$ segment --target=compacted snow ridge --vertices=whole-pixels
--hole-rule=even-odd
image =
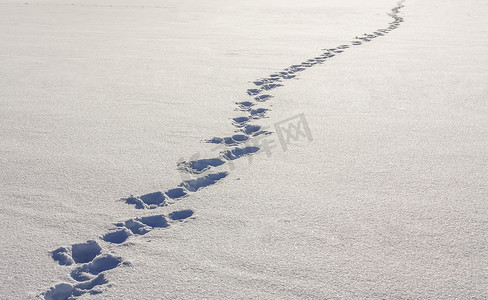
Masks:
[[[188,174],[189,179],[182,182],[177,186],[164,192],[156,192],[136,197],[131,196],[122,200],[138,209],[153,209],[171,204],[186,197],[190,194],[217,183],[228,175],[227,171],[218,170],[224,164],[232,164],[233,160],[254,155],[262,150],[252,141],[258,136],[272,134],[257,122],[261,119],[265,118],[270,109],[259,106],[273,99],[272,91],[285,85],[287,81],[297,77],[300,73],[312,67],[323,64],[328,60],[354,47],[370,42],[376,38],[384,36],[399,26],[405,20],[399,15],[404,1],[399,1],[389,14],[394,19],[386,27],[378,29],[374,32],[357,36],[348,44],[344,44],[333,48],[321,49],[325,51],[314,57],[288,67],[265,78],[258,79],[253,82],[254,86],[246,91],[250,99],[236,103],[238,110],[243,112],[243,116],[231,119],[235,129],[234,133],[227,137],[213,137],[205,142],[219,145],[222,150],[217,157],[178,162],[178,168],[181,173]],[[104,273],[110,270],[131,266],[121,258],[107,254],[97,241],[90,240],[82,243],[61,247],[51,252],[52,259],[60,265],[65,266],[73,281],[69,283],[60,283],[42,293],[45,299],[51,300],[73,299],[84,294],[98,294],[103,292],[96,287],[109,283]],[[112,229],[100,238],[110,245],[117,245],[145,234],[155,229],[169,229],[176,224],[193,218],[194,210],[187,209],[173,212],[167,215],[159,214],[151,216],[130,219],[119,223],[115,223]]]

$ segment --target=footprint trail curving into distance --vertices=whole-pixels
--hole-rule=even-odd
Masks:
[[[236,111],[243,112],[242,116],[231,118],[231,122],[234,127],[234,132],[226,137],[213,137],[205,141],[214,145],[222,151],[211,158],[194,158],[188,161],[182,160],[177,164],[178,170],[184,175],[191,176],[191,180],[180,183],[178,187],[171,189],[166,192],[159,192],[160,198],[156,201],[152,198],[153,193],[136,197],[123,198],[122,200],[138,209],[153,209],[161,206],[165,206],[198,190],[216,183],[228,175],[228,171],[223,171],[223,167],[237,159],[255,154],[261,151],[258,142],[253,142],[256,137],[263,134],[272,134],[271,132],[264,130],[264,125],[259,123],[271,110],[263,105],[275,97],[269,93],[274,89],[284,86],[288,80],[298,78],[300,73],[315,66],[320,65],[351,48],[371,41],[376,38],[384,36],[399,26],[404,20],[399,14],[404,5],[402,0],[387,14],[394,19],[387,27],[378,29],[375,32],[358,36],[348,44],[340,45],[334,48],[321,49],[325,51],[315,57],[290,66],[267,77],[254,80],[252,83],[254,86],[245,91],[250,99],[244,101],[236,102]],[[179,196],[171,196],[176,188],[179,192]],[[197,176],[202,176],[200,180]]]
[[[204,141],[214,145],[221,150],[215,157],[207,158],[195,157],[188,161],[182,160],[177,164],[178,170],[184,175],[188,175],[188,179],[183,180],[179,185],[163,192],[159,191],[139,196],[131,196],[120,200],[139,209],[153,209],[170,205],[202,189],[217,183],[228,176],[228,172],[221,169],[227,165],[232,165],[235,160],[245,157],[249,157],[261,151],[260,147],[251,142],[258,136],[270,134],[259,121],[265,117],[271,110],[263,106],[275,97],[270,94],[273,90],[284,86],[287,81],[298,78],[300,73],[315,66],[324,64],[328,60],[343,53],[352,47],[356,47],[384,36],[399,27],[404,20],[399,14],[405,0],[401,0],[388,14],[393,20],[387,27],[378,29],[372,33],[357,36],[348,44],[340,45],[334,48],[321,49],[325,51],[314,57],[290,66],[268,76],[252,81],[253,86],[246,91],[249,100],[236,102],[236,110],[244,115],[230,119],[235,131],[227,137],[214,137]],[[105,275],[108,271],[125,267],[130,267],[130,263],[110,253],[113,248],[124,244],[130,239],[136,238],[156,229],[168,230],[175,224],[194,218],[194,210],[189,209],[171,212],[167,215],[162,214],[135,218],[114,224],[112,229],[99,237],[99,242],[92,240],[66,247],[61,247],[50,252],[52,259],[58,264],[66,268],[73,280],[68,283],[60,283],[41,294],[46,300],[59,300],[74,299],[85,294],[98,294],[103,291],[102,286],[109,284]],[[101,241],[106,245],[105,249],[100,245]]]

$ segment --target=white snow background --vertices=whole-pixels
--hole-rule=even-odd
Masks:
[[[0,283],[0,299],[66,299],[70,295],[50,289],[59,284],[78,285],[71,271],[89,270],[87,277],[96,278],[93,261],[63,266],[54,261],[51,252],[63,246],[70,258],[76,245],[93,239],[102,249],[99,257],[121,258],[119,266],[100,273],[107,282],[88,289],[78,299],[488,299],[488,17],[487,1],[406,0],[399,14],[406,21],[390,32],[355,47],[350,41],[389,26],[394,0],[298,0],[159,0],[62,0],[12,1],[0,0]],[[336,55],[299,73],[297,77],[279,81],[284,85],[269,92],[274,98],[254,104],[267,110],[262,118],[250,120],[248,124],[270,125],[303,113],[314,140],[293,141],[284,152],[278,142],[269,157],[264,151],[238,160],[231,171],[228,163],[218,168],[228,176],[179,200],[166,199],[166,206],[138,209],[121,199],[176,188],[186,176],[176,167],[181,158],[212,158],[220,155],[206,139],[232,136],[237,129],[232,120],[249,112],[238,111],[235,102],[253,100],[246,91],[257,87],[253,82],[325,53]],[[115,223],[162,213],[170,226],[152,229],[145,234],[133,234],[120,244],[103,241],[104,234],[114,231]],[[194,214],[183,220],[171,219],[170,212],[190,209]],[[326,50],[348,44],[343,53]],[[267,137],[277,141],[276,132]]]

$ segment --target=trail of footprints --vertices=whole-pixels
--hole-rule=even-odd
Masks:
[[[246,91],[249,99],[236,102],[236,110],[243,115],[230,119],[235,130],[232,135],[225,137],[213,137],[204,142],[220,146],[221,152],[215,157],[182,161],[178,163],[177,167],[180,172],[199,178],[181,182],[178,187],[163,192],[159,192],[136,197],[132,196],[123,200],[139,209],[152,209],[170,204],[177,200],[187,196],[190,192],[195,192],[202,188],[215,184],[228,175],[228,171],[222,171],[223,167],[230,162],[243,157],[256,154],[261,150],[258,144],[253,142],[253,138],[265,134],[272,134],[257,122],[266,117],[270,110],[266,103],[274,98],[269,92],[284,85],[287,80],[298,79],[299,73],[317,65],[323,64],[328,60],[343,53],[349,49],[371,41],[376,38],[384,36],[399,26],[405,20],[398,15],[405,1],[400,1],[397,5],[389,14],[393,19],[386,28],[381,28],[372,33],[357,36],[348,44],[341,45],[335,48],[321,49],[325,52],[315,57],[288,67],[283,70],[252,82],[254,86]]]
[[[227,176],[229,172],[217,170],[231,161],[258,153],[260,149],[257,145],[249,146],[252,139],[259,135],[272,133],[265,130],[262,125],[256,124],[258,120],[265,118],[270,109],[262,106],[268,101],[274,98],[269,92],[284,85],[286,80],[297,79],[299,73],[314,66],[323,64],[328,60],[344,52],[348,49],[371,41],[376,38],[384,36],[399,26],[405,20],[399,16],[400,9],[405,6],[401,0],[389,14],[393,19],[386,28],[379,29],[372,33],[358,36],[349,44],[341,45],[335,48],[323,49],[323,53],[315,57],[288,67],[281,71],[257,80],[252,83],[254,87],[247,90],[248,100],[236,102],[237,110],[245,115],[230,119],[236,131],[229,137],[216,137],[206,140],[207,143],[218,145],[222,150],[217,157],[178,162],[178,171],[193,176],[175,187],[164,192],[155,192],[136,197],[132,196],[120,200],[138,209],[154,209],[172,204],[201,189],[215,184]],[[104,273],[113,269],[130,266],[128,262],[103,250],[97,241],[91,240],[84,243],[74,244],[69,247],[60,247],[50,253],[54,261],[70,269],[70,275],[74,283],[60,283],[42,294],[46,300],[60,300],[73,299],[84,294],[97,294],[102,292],[101,286],[109,283]],[[173,212],[167,215],[158,215],[136,218],[115,224],[111,230],[99,238],[112,247],[124,243],[129,239],[144,235],[155,229],[167,228],[176,223],[193,218],[194,212],[190,210],[183,210]]]
[[[58,300],[73,299],[86,293],[93,294],[97,294],[102,292],[100,286],[109,283],[105,276],[105,272],[119,267],[130,266],[129,262],[124,262],[122,258],[103,251],[100,243],[94,240],[90,240],[84,243],[74,244],[69,247],[61,247],[51,252],[52,259],[62,266],[69,267],[71,277],[75,283],[62,283],[55,286],[44,293],[44,298],[48,300]],[[157,228],[167,228],[176,223],[192,218],[195,213],[191,210],[175,211],[167,215],[156,215],[131,219],[124,222],[116,223],[110,231],[99,238],[111,245],[122,244],[132,237],[144,235]]]

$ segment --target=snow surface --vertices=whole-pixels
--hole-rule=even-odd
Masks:
[[[0,195],[0,241],[0,299],[330,299],[427,299],[488,299],[488,104],[488,3],[478,0],[461,3],[453,0],[435,1],[277,0],[49,1],[1,1],[0,6]],[[292,123],[306,134],[283,147],[278,136]]]

